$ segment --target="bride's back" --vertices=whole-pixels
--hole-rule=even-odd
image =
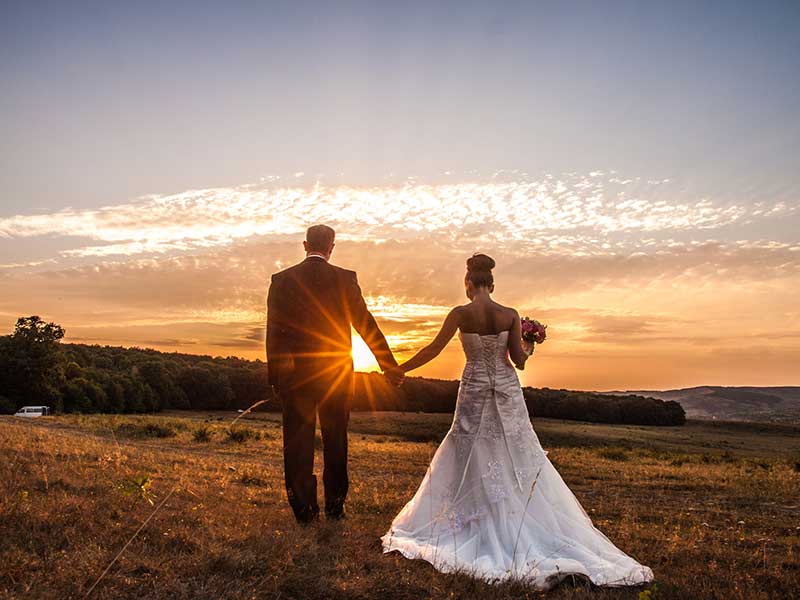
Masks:
[[[459,328],[462,333],[474,333],[480,335],[495,335],[511,329],[514,319],[514,311],[491,300],[483,302],[473,302],[461,307],[459,313]]]

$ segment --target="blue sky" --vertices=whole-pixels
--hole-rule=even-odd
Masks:
[[[534,173],[615,169],[636,177],[684,177],[702,193],[739,199],[756,192],[762,197],[797,196],[800,146],[800,36],[796,34],[800,5],[793,2],[610,2],[271,3],[267,2],[3,2],[0,23],[0,177],[3,215],[68,206],[91,207],[122,201],[144,194],[257,181],[260,176],[297,172],[342,176],[350,183],[380,183],[392,175],[434,177],[443,171],[521,169]]]

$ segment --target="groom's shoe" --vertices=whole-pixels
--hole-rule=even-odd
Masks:
[[[302,527],[307,527],[315,524],[319,522],[318,514],[316,515],[307,517],[297,518],[297,523]]]
[[[298,523],[302,526],[306,526],[311,525],[319,521],[319,509],[311,508],[300,510],[295,512],[295,516]]]
[[[337,509],[339,510],[326,511],[326,520],[331,521],[342,521],[346,519],[346,514],[343,509]]]

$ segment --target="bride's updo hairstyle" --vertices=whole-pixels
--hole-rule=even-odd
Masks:
[[[475,254],[467,260],[467,272],[465,280],[471,283],[474,288],[485,287],[490,288],[494,285],[492,270],[495,266],[495,261],[490,257],[484,254]]]

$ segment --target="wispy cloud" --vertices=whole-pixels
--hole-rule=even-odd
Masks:
[[[53,261],[28,261],[26,262],[18,263],[14,263],[0,264],[0,270],[9,269],[22,269],[26,268],[37,267],[46,264]]]
[[[671,232],[710,231],[757,218],[769,218],[796,213],[797,208],[781,202],[770,205],[715,202],[707,198],[687,199],[681,187],[669,180],[642,181],[596,172],[586,175],[544,176],[536,180],[519,174],[509,181],[496,177],[486,181],[430,185],[412,182],[402,186],[362,188],[318,184],[309,188],[256,185],[188,191],[175,195],[145,197],[134,202],[90,210],[66,210],[40,215],[20,215],[0,220],[0,234],[6,238],[44,236],[69,237],[95,241],[61,251],[65,257],[96,257],[171,254],[221,246],[256,237],[277,238],[301,232],[311,220],[327,222],[339,228],[343,238],[363,240],[411,239],[424,234],[464,241],[477,240],[524,244],[552,251],[576,241],[602,248],[611,234],[667,234]]]
[[[168,196],[153,196],[96,210],[70,210],[0,219],[0,250],[24,238],[28,240],[0,264],[0,321],[10,328],[18,315],[37,313],[64,324],[72,341],[153,346],[163,349],[262,358],[265,300],[270,274],[299,260],[303,230],[312,221],[328,222],[340,231],[334,261],[357,271],[368,302],[398,354],[408,356],[432,338],[450,307],[465,302],[463,280],[465,259],[477,250],[490,253],[497,261],[495,298],[550,323],[552,338],[522,381],[539,385],[612,388],[719,382],[726,372],[750,381],[786,381],[788,357],[800,358],[798,337],[783,333],[800,331],[800,316],[794,298],[800,282],[800,242],[787,225],[800,219],[797,207],[783,202],[729,202],[691,197],[677,179],[644,180],[603,172],[532,178],[516,171],[479,181],[429,185],[416,182],[380,188],[317,185],[308,188],[257,186],[194,191]],[[461,358],[454,344],[425,375],[457,377]],[[23,253],[37,238],[59,241],[49,256],[43,244],[34,256]],[[784,357],[766,364],[755,351],[768,343]],[[753,352],[723,352],[745,340]]]

